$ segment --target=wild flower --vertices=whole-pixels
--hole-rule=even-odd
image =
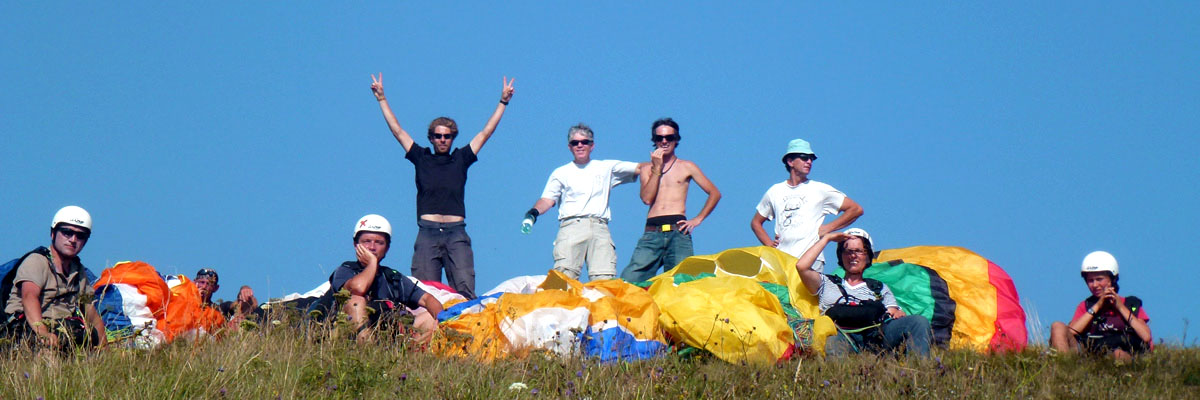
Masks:
[[[527,385],[521,382],[514,382],[507,388],[510,390],[524,390],[528,388]]]

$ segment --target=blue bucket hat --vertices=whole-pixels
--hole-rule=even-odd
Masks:
[[[787,151],[783,157],[782,160],[786,163],[788,155],[793,154],[812,154],[816,159],[814,151],[812,151],[810,143],[802,139],[793,139],[788,144]]]

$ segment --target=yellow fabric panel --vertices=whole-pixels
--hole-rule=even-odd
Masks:
[[[828,317],[821,315],[817,298],[804,287],[795,266],[797,258],[775,248],[763,246],[730,249],[711,255],[692,256],[686,259],[675,268],[655,277],[652,281],[660,281],[673,282],[674,275],[679,274],[697,275],[701,273],[712,273],[720,277],[732,277],[747,278],[754,282],[767,282],[783,285],[788,288],[792,306],[805,317],[814,320],[814,338],[813,347],[818,353],[823,354],[824,344],[827,337],[836,333],[836,327]]]
[[[466,357],[471,355],[477,360],[484,362],[491,362],[507,353],[508,344],[505,337],[498,329],[496,307],[492,305],[477,313],[465,314],[455,319],[440,324],[440,328],[432,342],[433,352],[446,356]]]
[[[967,348],[982,352],[987,352],[995,329],[997,296],[995,287],[990,284],[988,260],[965,248],[946,246],[917,246],[906,248],[881,251],[876,263],[897,260],[920,265],[933,269],[945,280],[951,297],[956,302],[955,320],[949,345],[952,349]]]
[[[607,320],[614,320],[633,334],[636,339],[643,340],[655,340],[666,344],[666,339],[658,324],[660,315],[660,311],[652,296],[644,289],[617,279],[588,282],[584,287],[602,292],[607,296],[592,303],[590,308],[591,314],[591,325]]]
[[[725,361],[737,364],[742,362],[768,365],[774,363],[784,355],[793,342],[792,332],[781,307],[777,299],[753,280],[742,277],[725,276],[702,279],[675,286],[671,280],[659,280],[651,286],[650,291],[661,312],[658,324],[676,340],[710,352]]]

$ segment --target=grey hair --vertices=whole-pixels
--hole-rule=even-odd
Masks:
[[[583,123],[579,123],[571,127],[568,132],[568,141],[572,140],[573,135],[577,133],[583,134],[587,139],[592,140],[594,139],[594,134],[591,128],[587,125]]]

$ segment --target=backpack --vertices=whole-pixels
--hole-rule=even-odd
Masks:
[[[1107,307],[1094,316],[1086,331],[1079,337],[1081,345],[1090,353],[1099,354],[1106,354],[1111,352],[1115,349],[1121,349],[1131,353],[1139,353],[1149,350],[1150,346],[1141,339],[1113,308]],[[1134,296],[1124,297],[1124,303],[1131,313],[1132,318],[1137,318],[1137,314],[1142,306],[1142,301]],[[1085,307],[1091,309],[1099,299],[1092,295],[1085,302]]]
[[[875,294],[875,299],[858,299],[848,294],[842,285],[843,279],[835,275],[825,275],[841,292],[843,296],[837,300],[849,298],[859,300],[853,304],[846,304],[842,303],[836,304],[826,310],[825,315],[830,317],[839,328],[852,330],[865,328],[880,322],[887,316],[886,307],[882,302],[882,295],[883,283],[875,279],[864,278],[868,288]]]
[[[49,259],[51,256],[48,248],[41,246],[17,258],[0,265],[0,323],[9,320],[9,315],[4,310],[8,302],[13,287],[13,283],[17,270],[21,263],[28,257],[33,254],[39,254]]]
[[[0,323],[7,322],[11,315],[4,312],[12,292],[14,280],[19,266],[24,262],[26,258],[33,254],[38,254],[47,258],[48,260],[52,258],[50,250],[43,246],[41,246],[20,257],[9,261],[0,266]],[[81,270],[69,284],[72,287],[76,286],[81,278],[86,276],[89,283],[94,283],[96,279],[95,275],[88,269],[80,264]]]

